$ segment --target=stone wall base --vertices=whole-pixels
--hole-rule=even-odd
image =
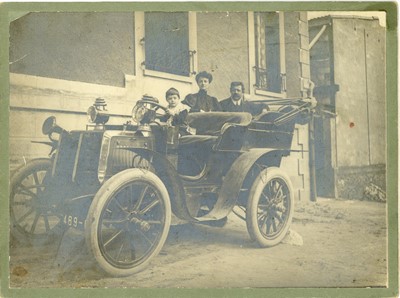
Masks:
[[[337,197],[345,199],[364,199],[364,193],[367,187],[373,184],[377,186],[386,191],[386,165],[382,164],[377,165],[366,166],[356,167],[341,167],[336,170],[336,181]]]

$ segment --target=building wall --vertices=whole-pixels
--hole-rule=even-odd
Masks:
[[[314,29],[313,36],[324,24],[328,27],[313,49],[313,78],[317,84],[324,86],[338,86],[338,91],[334,94],[334,88],[326,88],[325,94],[320,94],[319,99],[322,103],[334,105],[337,116],[324,124],[329,124],[324,132],[326,138],[331,138],[330,158],[325,158],[325,162],[329,160],[334,171],[333,180],[336,197],[340,197],[353,199],[362,198],[365,189],[371,182],[384,189],[385,185],[386,141],[386,122],[385,113],[386,109],[385,74],[385,29],[381,27],[377,19],[365,19],[354,17],[333,17],[311,20]],[[329,167],[325,166],[324,172]]]
[[[46,140],[41,131],[42,122],[48,116],[55,115],[59,124],[68,130],[83,129],[87,123],[86,111],[98,96],[106,99],[110,113],[114,115],[110,121],[117,123],[129,120],[134,103],[145,93],[158,97],[165,105],[165,91],[172,86],[178,88],[184,96],[193,90],[194,78],[188,78],[184,81],[155,77],[144,73],[141,64],[145,59],[140,41],[144,36],[143,24],[144,20],[143,12],[135,13],[30,13],[10,23],[10,163],[13,168],[24,160],[48,155],[49,150],[45,145],[33,144],[31,140]]]
[[[242,81],[245,85],[245,89],[248,91],[250,87],[249,82],[248,71],[249,67],[248,62],[248,51],[247,12],[229,12],[213,13],[201,12],[197,14],[197,26],[198,48],[197,52],[198,58],[198,69],[210,71],[215,78],[211,86],[209,92],[221,100],[230,96],[229,90],[231,81]]]
[[[146,93],[158,97],[163,105],[165,91],[170,87],[176,87],[181,93],[181,97],[188,93],[197,91],[197,86],[194,80],[195,73],[186,78],[182,77],[153,72],[144,69],[145,56],[142,40],[144,40],[144,12],[136,12],[132,14],[123,14],[120,19],[117,14],[102,13],[98,15],[86,14],[30,14],[12,23],[11,28],[12,46],[10,50],[10,60],[15,62],[11,65],[10,86],[11,90],[10,107],[10,156],[12,165],[21,164],[23,160],[47,155],[48,149],[45,145],[31,144],[30,140],[46,140],[41,131],[42,122],[47,116],[56,115],[58,124],[68,130],[84,128],[87,122],[85,112],[97,97],[105,98],[108,104],[109,112],[114,115],[110,120],[119,123],[129,120],[131,110],[136,100]],[[210,93],[221,99],[229,97],[229,85],[231,81],[242,80],[249,91],[253,88],[250,75],[253,71],[249,54],[254,51],[249,34],[249,26],[255,25],[247,20],[250,13],[190,13],[190,50],[196,49],[197,58],[195,62],[196,70],[207,70],[213,73],[214,81],[211,85]],[[289,82],[288,96],[302,96],[308,87],[306,83],[309,77],[307,55],[303,54],[307,47],[304,31],[307,20],[302,13],[285,13],[285,38],[288,45],[286,55],[289,66],[286,71]],[[282,161],[282,169],[289,174],[296,190],[296,198],[309,199],[309,189],[308,152],[295,152]],[[294,149],[308,150],[308,125],[296,127],[292,144]],[[59,33],[63,27],[70,28],[69,34]],[[51,49],[44,54],[42,44]],[[24,57],[28,49],[34,54]],[[57,23],[49,28],[46,24]],[[266,98],[258,95],[257,99]]]
[[[337,138],[337,166],[338,196],[349,198],[363,198],[365,188],[372,183],[386,190],[385,168],[386,158],[386,122],[385,113],[386,109],[385,80],[385,40],[384,29],[380,27],[378,21],[350,19],[335,19],[333,23],[334,36],[333,34],[334,50],[335,80],[340,87],[336,97],[338,116],[336,124]]]
[[[30,13],[16,20],[10,24],[10,72],[75,81],[124,87],[125,74],[135,75],[134,60],[134,13],[90,13]],[[109,55],[117,51],[118,55]]]
[[[337,166],[362,166],[374,164],[385,163],[385,150],[386,146],[385,137],[385,56],[384,46],[385,42],[383,31],[379,26],[378,21],[373,22],[364,20],[352,19],[333,19],[333,34],[335,77],[335,82],[341,87],[336,96],[336,106],[338,113],[336,131],[341,132],[337,136]]]
[[[306,12],[285,12],[285,39],[287,80],[286,84],[287,94],[288,97],[293,97],[306,96],[307,90],[309,90],[310,76],[309,42],[308,31],[308,24]]]
[[[308,27],[307,14],[304,12],[284,12],[285,24],[285,28],[286,76],[286,87],[287,97],[299,97],[306,96],[309,88],[310,76],[310,67],[308,47]],[[303,125],[296,125],[292,145],[292,150],[303,150],[306,152],[292,152],[288,159],[283,159],[281,168],[289,174],[294,184],[297,194],[297,198],[304,200],[309,200],[310,196],[310,180],[309,157],[309,143],[308,124]]]
[[[371,28],[366,28],[365,34],[366,58],[367,63],[366,70],[366,81],[368,112],[369,148],[369,165],[386,164],[386,116],[386,68],[385,33],[383,28],[379,27],[373,27]]]
[[[86,83],[10,73],[10,104],[9,123],[10,127],[9,131],[10,163],[12,168],[22,163],[26,160],[39,157],[45,157],[49,152],[49,147],[44,145],[32,143],[30,141],[46,141],[49,139],[41,133],[42,122],[48,117],[53,115],[57,117],[57,123],[67,130],[84,129],[87,122],[86,110],[92,105],[95,99],[100,96],[107,99],[109,112],[113,115],[109,122],[117,124],[129,120],[127,117],[121,117],[121,115],[129,115],[133,105],[133,101],[129,102],[126,100],[127,94],[131,93],[131,88],[125,88]]]

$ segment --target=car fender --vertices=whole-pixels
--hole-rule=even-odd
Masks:
[[[264,165],[269,166],[275,166],[279,167],[282,157],[290,154],[290,150],[257,148],[258,149],[252,149],[240,155],[234,162],[224,178],[219,194],[218,199],[211,212],[200,220],[211,220],[220,219],[227,216],[232,210],[235,205],[244,181],[249,171],[258,160]]]

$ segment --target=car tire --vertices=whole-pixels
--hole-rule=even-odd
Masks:
[[[167,189],[160,179],[153,173],[147,170],[139,169],[127,169],[115,175],[105,182],[96,194],[89,210],[85,225],[85,237],[90,252],[101,269],[112,276],[127,276],[138,272],[147,267],[150,262],[160,251],[166,240],[171,222],[171,206]]]
[[[270,247],[276,245],[281,242],[286,235],[291,225],[294,209],[293,187],[289,177],[281,170],[275,167],[270,167],[261,171],[254,181],[250,189],[249,194],[246,211],[246,223],[249,234],[252,240],[257,242],[260,247]]]

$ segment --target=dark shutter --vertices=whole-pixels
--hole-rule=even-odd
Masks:
[[[169,73],[184,76],[189,76],[190,67],[189,66],[190,59],[189,54],[189,46],[188,13],[184,12],[164,13],[166,12],[150,12],[145,14],[145,65],[146,69]]]

